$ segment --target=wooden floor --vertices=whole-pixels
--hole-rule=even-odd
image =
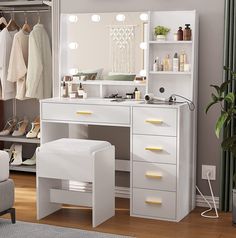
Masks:
[[[90,209],[70,207],[65,207],[60,211],[42,220],[38,221],[36,219],[36,204],[35,181],[34,175],[25,173],[15,173],[10,176],[14,179],[16,186],[16,199],[15,206],[17,213],[17,220],[38,223],[48,224],[66,227],[70,227],[116,234],[128,235],[137,237],[158,238],[168,238],[172,237],[183,238],[236,238],[236,227],[233,227],[231,223],[231,213],[220,213],[220,219],[205,219],[200,216],[201,208],[196,209],[179,223],[167,222],[131,217],[129,215],[129,201],[126,199],[117,199],[116,204],[116,216],[101,225],[94,230],[91,226],[91,211]]]

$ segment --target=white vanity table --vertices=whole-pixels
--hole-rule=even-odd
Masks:
[[[146,76],[146,81],[140,83],[129,81],[86,80],[81,82],[88,94],[89,99],[76,99],[60,98],[60,91],[58,84],[64,75],[76,73],[78,69],[94,68],[105,67],[104,72],[112,71],[108,63],[109,52],[106,48],[110,42],[106,40],[95,47],[101,36],[105,31],[109,39],[107,20],[109,16],[115,19],[116,13],[95,13],[101,17],[101,23],[97,22],[88,23],[92,30],[91,37],[85,38],[87,31],[80,29],[80,25],[91,19],[92,14],[85,13],[77,14],[61,14],[60,56],[57,61],[60,66],[59,79],[58,72],[54,72],[54,94],[55,98],[42,100],[40,105],[41,117],[41,144],[60,138],[71,137],[71,126],[80,125],[82,133],[78,133],[77,138],[87,138],[82,127],[93,126],[99,126],[119,128],[126,128],[129,133],[118,139],[129,144],[129,160],[122,160],[116,157],[116,171],[129,172],[130,182],[126,197],[130,197],[130,215],[139,217],[175,221],[181,221],[195,206],[196,142],[196,129],[197,111],[190,111],[187,103],[167,104],[146,104],[140,101],[111,102],[111,99],[103,99],[108,95],[117,91],[121,94],[132,92],[136,86],[141,91],[142,97],[146,93],[153,93],[157,96],[167,98],[173,94],[178,94],[190,99],[197,107],[197,73],[198,21],[196,11],[178,11],[166,12],[151,12],[145,13],[148,17],[140,22],[139,17],[141,13],[125,13],[127,22],[117,23],[110,19],[110,24],[134,27],[134,35],[138,37],[135,42],[135,53],[140,57],[135,66],[140,72]],[[172,56],[176,52],[180,53],[183,51],[187,53],[191,70],[187,72],[180,72],[164,71],[153,72],[152,67],[155,57],[163,57],[170,53]],[[186,23],[191,24],[192,31],[192,41],[173,41],[173,33]],[[158,25],[163,25],[172,29],[166,41],[158,42],[153,39],[153,28]],[[101,34],[94,35],[96,23]],[[143,50],[139,48],[140,41],[145,42]],[[129,23],[130,19],[135,19],[135,24]],[[119,190],[116,186],[116,194],[120,196]],[[73,82],[75,87],[81,81]],[[59,67],[54,61],[54,69]],[[105,26],[101,27],[104,18]],[[98,52],[100,46],[102,52]]]
[[[130,203],[131,201],[130,214],[134,216],[175,221],[179,221],[189,213],[194,206],[193,181],[193,162],[191,158],[191,143],[190,138],[191,128],[191,113],[187,104],[161,105],[149,105],[137,102],[112,102],[108,99],[95,99],[77,100],[55,98],[41,101],[42,140],[42,144],[60,138],[65,138],[69,136],[69,124],[103,125],[130,128],[130,142],[131,146],[130,169],[131,174]]]

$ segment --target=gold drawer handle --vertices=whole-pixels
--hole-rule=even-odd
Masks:
[[[162,151],[164,150],[160,147],[146,147],[145,150],[154,151]]]
[[[159,179],[161,179],[163,176],[160,174],[152,172],[146,172],[145,176],[148,178]]]
[[[162,201],[158,200],[148,200],[148,198],[145,202],[146,204],[151,205],[161,205],[162,203]]]
[[[89,111],[77,111],[76,114],[79,115],[91,115],[93,113]]]
[[[163,122],[163,120],[159,119],[148,119],[144,121],[147,123],[158,124],[162,124]]]

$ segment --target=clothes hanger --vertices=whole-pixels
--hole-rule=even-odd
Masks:
[[[28,19],[26,13],[24,13],[25,21],[23,27],[22,25],[22,30],[27,33],[30,33],[31,32],[31,28],[29,24],[28,23]]]
[[[39,11],[37,12],[38,16],[38,23],[36,24],[40,24],[41,22],[40,12]]]
[[[2,11],[1,13],[0,24],[0,30],[2,30],[7,26],[7,22],[3,15]]]
[[[14,18],[14,13],[11,13],[11,18],[7,26],[6,27],[8,31],[13,31],[21,29],[20,28],[16,22]]]

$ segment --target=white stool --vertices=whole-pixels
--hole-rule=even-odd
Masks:
[[[53,213],[61,208],[62,204],[66,204],[88,206],[92,207],[92,225],[95,227],[115,215],[115,148],[110,143],[103,141],[72,139],[60,139],[42,145],[37,151],[37,219],[41,219]],[[92,192],[84,191],[83,192],[71,190],[64,188],[65,181],[75,181],[92,183]]]

